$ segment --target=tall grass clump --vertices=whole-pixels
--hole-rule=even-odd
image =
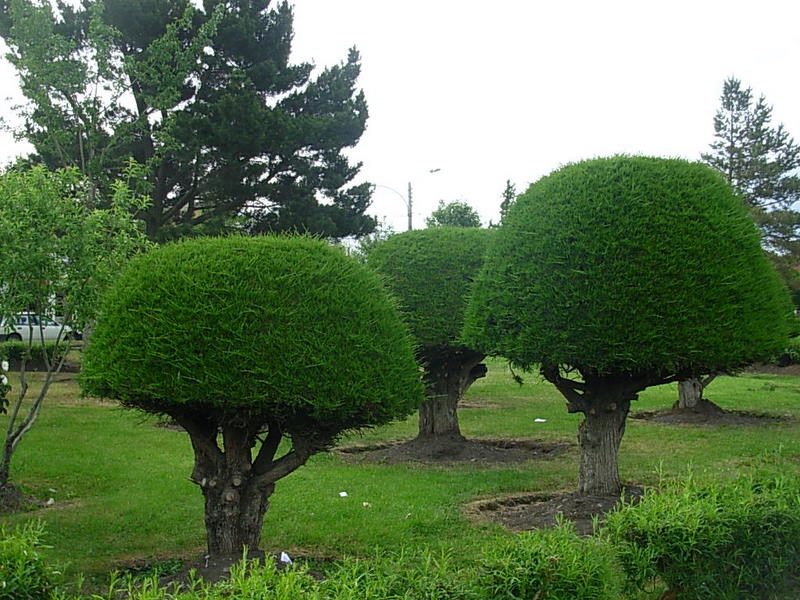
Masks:
[[[481,600],[475,586],[475,572],[468,567],[454,563],[452,555],[447,552],[415,551],[406,549],[400,552],[385,554],[377,558],[366,560],[347,558],[338,563],[320,587],[320,598],[324,600]]]
[[[662,491],[648,493],[637,506],[628,505],[608,518],[606,527],[631,585],[644,589],[661,581],[677,599],[695,600],[712,598],[722,600],[769,598],[794,576],[800,575],[800,478],[767,470],[741,476],[729,482],[700,485],[690,476],[679,482],[671,482]]]
[[[503,600],[532,599],[543,600],[620,600],[622,584],[622,574],[613,561],[613,553],[603,537],[581,538],[569,521],[560,521],[555,528],[525,532],[512,539],[487,547],[479,578],[479,597]]]
[[[41,552],[42,546],[43,525],[39,522],[30,522],[9,532],[0,525],[0,597],[4,600],[45,600],[56,596],[58,584],[61,578],[61,573],[44,560]]]

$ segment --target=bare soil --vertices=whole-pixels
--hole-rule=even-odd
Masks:
[[[629,413],[629,418],[657,423],[672,424],[703,425],[717,426],[726,425],[740,426],[744,425],[761,426],[793,421],[794,417],[786,415],[767,414],[733,410],[724,410],[712,402],[703,398],[695,409],[681,409],[674,407],[666,410],[633,412]]]
[[[580,495],[573,492],[516,495],[478,501],[467,505],[467,514],[476,520],[496,522],[513,531],[523,531],[554,526],[559,515],[573,522],[576,531],[582,535],[593,535],[595,516],[601,524],[606,514],[616,508],[620,502],[620,497],[616,495],[608,496]],[[624,493],[626,502],[636,502],[643,494],[642,488],[634,486],[625,486]]]
[[[769,363],[758,363],[747,367],[744,371],[745,373],[760,374],[783,375],[787,375],[800,376],[800,364],[792,364],[785,366],[781,366]]]
[[[10,482],[0,487],[0,514],[9,514],[38,509],[46,506],[46,503],[32,496],[26,494]]]
[[[349,462],[407,463],[411,462],[432,464],[485,463],[505,463],[554,458],[564,452],[572,445],[568,443],[549,442],[532,440],[494,439],[467,439],[455,440],[447,437],[443,440],[412,440],[348,446],[337,448],[336,453]]]

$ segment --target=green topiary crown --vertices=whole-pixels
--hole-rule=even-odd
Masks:
[[[269,414],[289,434],[294,429],[340,430],[381,424],[414,411],[422,398],[422,387],[409,334],[376,275],[324,241],[301,237],[199,238],[162,247],[134,260],[107,296],[85,357],[82,384],[87,393],[118,399],[123,404],[158,413],[174,409],[251,414],[255,419]]]
[[[523,368],[545,365],[571,366],[595,375],[622,373],[673,374],[693,375],[736,368],[778,352],[785,341],[789,305],[787,294],[760,247],[759,234],[746,209],[720,174],[701,164],[676,159],[619,156],[570,164],[537,181],[518,199],[491,245],[468,312],[464,339],[489,353],[505,356]]]

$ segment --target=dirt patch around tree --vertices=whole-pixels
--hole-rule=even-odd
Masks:
[[[151,561],[136,561],[116,565],[115,573],[134,578],[134,587],[138,587],[136,581],[142,582],[155,576],[158,580],[158,586],[173,592],[185,592],[191,589],[195,582],[202,582],[206,584],[214,584],[230,578],[232,569],[242,561],[242,555],[213,557],[205,555],[196,558],[174,557]],[[286,568],[291,562],[282,562],[281,553],[269,555],[262,551],[255,551],[247,554],[248,569],[274,568],[278,570]],[[324,578],[323,566],[331,563],[334,559],[285,555],[291,561],[298,561],[306,565],[308,574],[319,580]],[[265,559],[271,559],[272,566],[264,567]],[[96,592],[103,592],[102,586],[97,586]]]
[[[359,463],[407,463],[411,462],[432,464],[485,463],[507,463],[554,458],[565,452],[572,444],[560,442],[550,442],[533,440],[491,439],[476,439],[456,440],[450,439],[431,441],[418,440],[386,442],[339,447],[335,450],[345,461]]]
[[[554,492],[517,495],[482,500],[467,504],[466,511],[468,516],[477,521],[498,523],[513,531],[524,531],[552,527],[556,524],[559,515],[568,520],[572,521],[577,532],[582,535],[591,535],[594,531],[595,516],[601,524],[606,514],[616,508],[620,502],[620,496],[616,495],[607,496],[581,495],[574,492]],[[624,486],[625,502],[636,502],[643,496],[643,489],[636,486]]]
[[[758,374],[781,375],[785,375],[800,376],[800,364],[792,364],[784,366],[780,366],[776,364],[766,363],[757,363],[745,368],[743,372],[746,374]]]
[[[10,514],[40,509],[48,505],[47,503],[25,493],[11,483],[7,483],[0,487],[0,515],[5,514]]]
[[[718,426],[726,425],[739,426],[745,425],[760,426],[791,422],[795,420],[794,416],[731,410],[724,410],[709,400],[702,399],[694,409],[680,409],[675,407],[665,410],[653,411],[631,412],[628,418],[656,423],[671,424],[703,425]]]

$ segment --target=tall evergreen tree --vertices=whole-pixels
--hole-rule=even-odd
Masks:
[[[77,166],[103,191],[130,157],[147,167],[146,188],[152,203],[139,213],[152,239],[166,239],[198,230],[215,230],[232,224],[257,232],[296,229],[333,237],[368,234],[376,222],[364,213],[370,202],[370,185],[350,185],[361,165],[351,164],[342,151],[357,144],[365,128],[368,108],[363,94],[355,88],[361,61],[354,48],[343,63],[326,69],[313,79],[311,63],[290,63],[293,28],[293,11],[286,0],[273,6],[272,0],[205,0],[199,9],[189,0],[82,0],[77,7],[65,0],[55,0],[53,6],[33,0],[0,0],[0,33],[11,50],[9,58],[17,70],[27,102],[23,135],[35,145],[36,160],[50,167]]]
[[[800,179],[796,172],[800,165],[800,149],[781,123],[776,127],[771,124],[772,110],[763,95],[755,101],[751,88],[744,88],[738,79],[730,78],[724,82],[720,108],[714,118],[715,140],[710,144],[711,152],[702,154],[703,161],[720,171],[739,193],[761,228],[765,247],[779,255],[800,254],[799,242],[800,214],[791,207],[800,197]]]

